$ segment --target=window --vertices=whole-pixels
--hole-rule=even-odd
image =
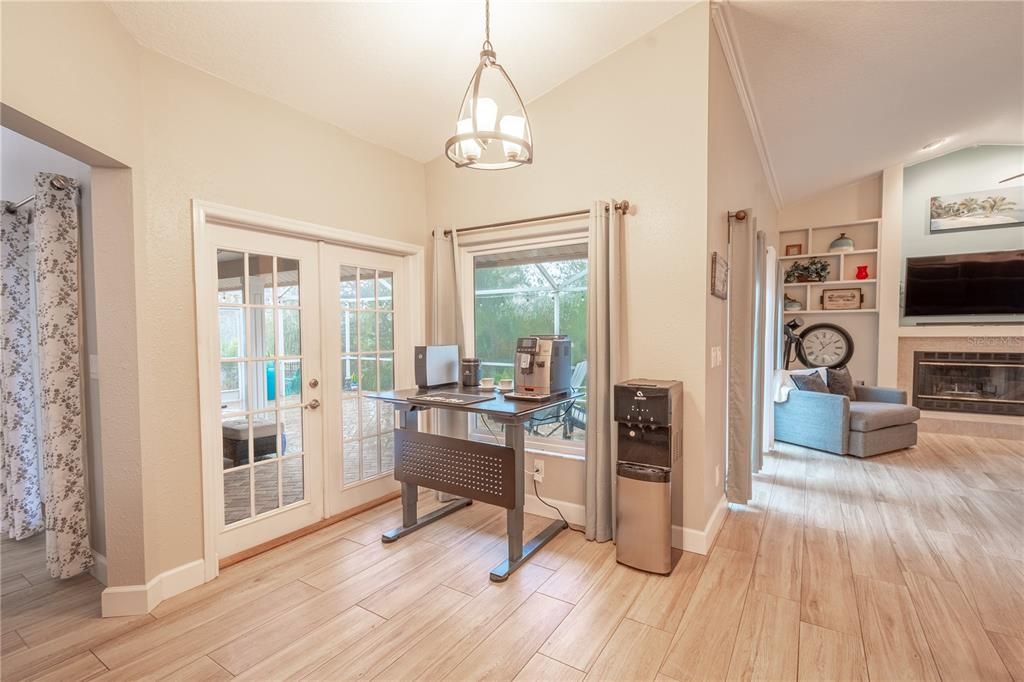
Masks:
[[[585,240],[567,244],[476,252],[473,256],[473,307],[474,353],[481,361],[483,376],[497,379],[513,379],[513,364],[516,341],[521,335],[564,334],[572,340],[572,384],[576,389],[586,390],[587,328],[587,245]],[[586,426],[586,400],[581,399],[572,404],[559,406],[538,413],[526,426],[528,448],[581,454]],[[488,439],[501,438],[501,425],[475,417],[470,427],[475,437]]]

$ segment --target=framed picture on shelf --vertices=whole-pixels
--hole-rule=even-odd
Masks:
[[[785,246],[785,256],[795,256],[802,255],[803,251],[802,244],[790,244]]]
[[[710,294],[724,300],[728,299],[728,264],[724,257],[717,252],[712,252],[712,258],[711,269]]]
[[[863,303],[863,295],[861,287],[829,289],[823,290],[820,301],[823,310],[857,310],[861,308]]]

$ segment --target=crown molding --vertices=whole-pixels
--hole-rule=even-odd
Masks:
[[[723,0],[711,3],[711,19],[719,37],[732,79],[751,132],[754,144],[776,209],[781,209],[783,202],[772,163],[766,147],[757,112],[748,82],[740,48],[733,38],[734,32],[729,14],[729,3]]]

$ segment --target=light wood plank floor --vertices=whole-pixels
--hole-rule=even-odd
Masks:
[[[98,619],[98,586],[90,577],[50,582],[30,558],[32,546],[3,544],[3,679],[254,679],[679,680],[1024,680],[1024,443],[923,434],[918,448],[862,461],[787,446],[766,460],[751,505],[733,507],[709,556],[684,554],[671,577],[650,576],[615,563],[613,545],[588,543],[576,532],[565,532],[504,584],[490,584],[486,573],[503,555],[503,511],[479,503],[391,546],[379,543],[379,533],[400,521],[397,500],[224,570],[217,580],[161,604],[150,616]],[[533,532],[547,520],[529,517],[526,531]]]

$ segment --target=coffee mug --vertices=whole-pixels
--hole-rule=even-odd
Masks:
[[[480,386],[483,388],[494,388],[494,378],[489,377],[485,377],[480,379]]]
[[[500,379],[500,388],[503,390],[511,390],[513,387],[513,379]]]

